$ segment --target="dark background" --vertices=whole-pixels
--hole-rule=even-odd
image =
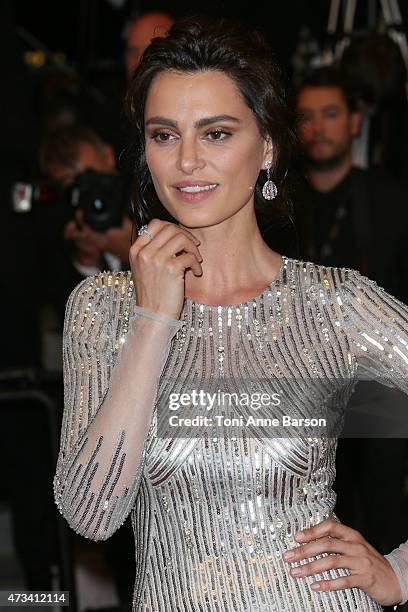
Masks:
[[[44,0],[40,2],[25,0],[17,0],[13,2],[2,0],[14,10],[16,23],[28,30],[42,41],[53,51],[64,51],[69,61],[74,63],[83,74],[93,70],[111,67],[113,63],[121,61],[122,41],[121,34],[127,17],[136,12],[146,12],[152,10],[162,10],[170,13],[176,18],[186,14],[201,13],[212,15],[222,15],[237,18],[249,26],[253,26],[261,30],[270,42],[277,57],[285,67],[290,67],[290,58],[295,47],[300,26],[306,23],[319,41],[323,42],[328,18],[330,2],[329,0],[239,0],[178,0],[158,2],[137,2],[130,0],[119,2],[122,8],[113,8],[112,4],[106,0],[86,0],[66,1]],[[360,0],[357,7],[356,20],[357,28],[367,24],[369,0]],[[404,23],[407,23],[408,13],[407,1],[403,1],[399,3]],[[371,6],[377,6],[378,11],[379,2],[371,2]]]

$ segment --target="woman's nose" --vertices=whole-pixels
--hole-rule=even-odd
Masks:
[[[202,157],[199,150],[199,144],[194,141],[185,141],[180,144],[177,166],[179,167],[177,169],[187,174],[191,174],[197,169],[201,169],[205,166],[205,162]]]

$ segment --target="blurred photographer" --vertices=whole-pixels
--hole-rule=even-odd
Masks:
[[[130,80],[135,69],[138,65],[141,57],[144,51],[150,43],[153,37],[164,37],[174,23],[174,19],[166,13],[159,11],[155,11],[133,17],[126,26],[125,41],[126,45],[125,52],[125,63],[127,79]]]
[[[132,14],[127,21],[123,30],[123,51],[122,62],[116,66],[116,72],[110,75],[109,84],[105,82],[104,93],[106,98],[104,102],[98,103],[90,99],[81,99],[81,113],[82,121],[97,132],[105,142],[109,142],[112,146],[118,159],[130,144],[128,127],[125,119],[123,103],[127,87],[133,73],[138,64],[143,53],[153,37],[165,36],[175,21],[171,16],[161,11],[152,11],[152,12]]]
[[[66,188],[68,194],[70,189],[76,189],[79,204],[64,228],[64,238],[73,244],[72,263],[74,270],[70,283],[72,287],[83,278],[106,269],[114,271],[128,268],[128,254],[131,243],[132,223],[127,213],[127,203],[122,189],[122,202],[115,203],[118,194],[116,168],[115,157],[112,147],[101,140],[95,132],[85,127],[75,125],[62,128],[49,134],[42,145],[40,156],[41,166],[48,177]],[[115,204],[116,210],[98,210],[98,205],[110,208]],[[80,202],[87,197],[85,212]]]

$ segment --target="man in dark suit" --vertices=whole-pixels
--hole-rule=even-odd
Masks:
[[[300,114],[299,135],[303,149],[307,181],[296,197],[295,213],[300,242],[301,257],[320,264],[352,268],[375,280],[390,293],[404,301],[408,301],[408,259],[406,253],[408,233],[408,190],[390,178],[371,171],[354,168],[352,164],[352,151],[353,139],[359,132],[360,116],[344,77],[336,68],[321,68],[312,74],[302,85],[297,94],[297,107]],[[385,554],[406,536],[402,519],[404,464],[407,441],[398,439],[340,439],[337,461],[336,491],[339,495],[336,511],[344,523],[361,530],[370,542]],[[368,388],[360,383],[353,398],[352,405],[369,404],[373,397],[391,411],[396,401],[401,401],[395,392],[375,383]]]
[[[389,292],[408,303],[408,259],[406,255],[406,241],[408,237],[408,189],[391,178],[372,169],[364,170],[353,167],[352,158],[353,138],[358,134],[361,117],[344,76],[335,68],[323,68],[315,72],[304,82],[297,95],[297,106],[300,114],[299,135],[303,150],[307,178],[303,192],[298,194],[295,204],[302,256],[322,264],[354,268],[375,280]]]

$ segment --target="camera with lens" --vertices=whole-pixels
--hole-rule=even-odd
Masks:
[[[128,211],[130,202],[130,186],[120,174],[105,174],[90,170],[85,170],[76,176],[73,183],[65,188],[59,187],[53,183],[41,183],[37,184],[23,183],[17,183],[13,186],[12,197],[12,206],[14,211],[18,213],[28,213],[41,208],[46,212],[47,206],[58,206],[62,204],[66,214],[66,221],[75,217],[75,211],[80,209],[83,214],[83,222],[91,227],[94,231],[103,232],[113,227],[118,227],[122,225],[123,214]]]
[[[70,187],[68,191],[68,199],[71,205],[75,210],[80,209],[83,213],[83,221],[95,231],[99,232],[103,232],[113,227],[118,227],[122,225],[123,213],[127,211],[130,203],[130,188],[119,174],[104,174],[90,170],[86,170],[76,176],[74,183]]]

